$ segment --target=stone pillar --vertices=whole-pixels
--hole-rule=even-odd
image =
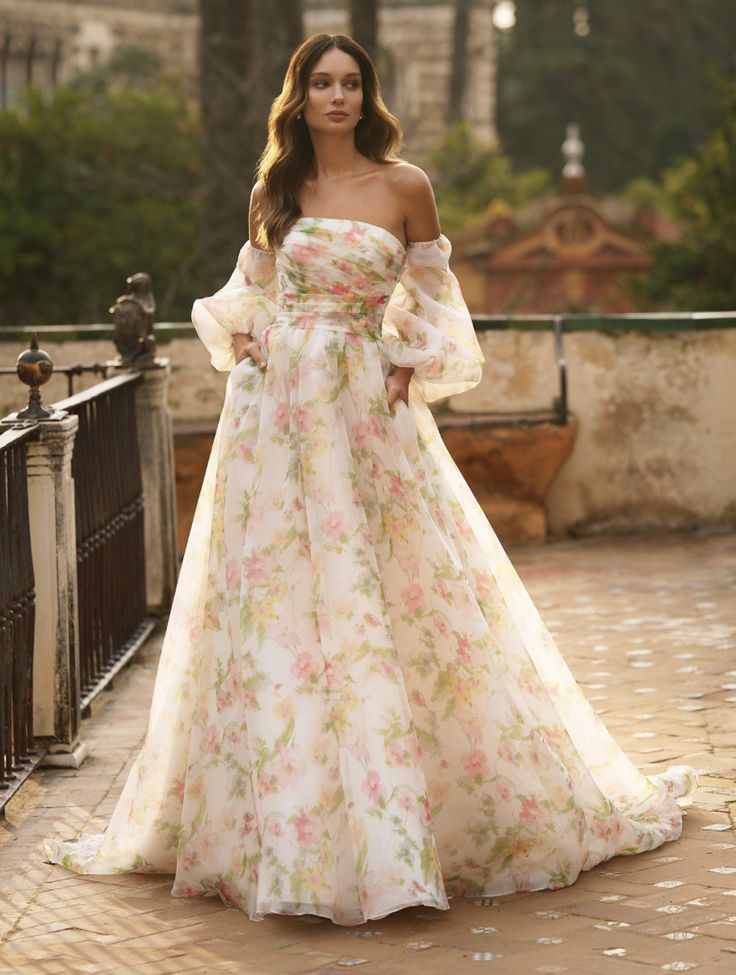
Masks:
[[[170,359],[157,357],[155,368],[141,369],[141,379],[135,388],[135,406],[145,511],[144,519],[146,568],[147,610],[153,614],[165,613],[170,607],[175,587],[178,569],[176,541],[176,494],[172,425],[167,396],[171,373]]]
[[[89,752],[89,745],[79,740],[80,708],[79,642],[78,637],[75,506],[71,462],[74,441],[79,421],[76,416],[68,415],[62,419],[39,422],[37,438],[27,444],[27,468],[29,515],[37,610],[35,624],[33,675],[34,691],[34,736],[41,738],[49,749],[42,764],[77,768]]]

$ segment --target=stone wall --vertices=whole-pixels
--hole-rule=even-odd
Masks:
[[[547,496],[548,521],[553,535],[682,527],[733,526],[736,522],[736,437],[732,420],[736,415],[736,328],[671,332],[572,332],[564,336],[568,364],[570,405],[578,426],[574,448]],[[557,392],[557,377],[551,333],[510,330],[479,333],[486,358],[485,376],[480,386],[446,404],[454,411],[512,411],[548,407]],[[182,437],[213,432],[221,406],[226,376],[211,369],[205,350],[187,327],[158,326],[161,353],[172,358],[171,405],[176,433]],[[62,341],[64,334],[80,336],[85,332],[80,328],[39,331],[40,343],[59,364],[103,361],[113,350],[102,329],[90,332],[96,339]],[[22,406],[24,391],[13,376],[1,376],[0,381],[0,416]],[[0,334],[0,365],[12,365],[25,343],[19,333]],[[45,390],[46,403],[66,395],[65,383],[57,376]],[[75,386],[78,391],[95,380],[87,376]]]

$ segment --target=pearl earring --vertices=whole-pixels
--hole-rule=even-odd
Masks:
[[[302,118],[302,114],[300,111],[297,116],[297,119],[301,119]]]

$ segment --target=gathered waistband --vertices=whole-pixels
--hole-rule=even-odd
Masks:
[[[282,306],[273,322],[266,326],[263,335],[275,328],[281,328],[307,330],[321,330],[339,332],[372,342],[382,342],[382,323],[384,307],[370,310],[379,314],[366,315],[365,304],[343,301],[332,303],[300,303],[298,307],[289,308]]]

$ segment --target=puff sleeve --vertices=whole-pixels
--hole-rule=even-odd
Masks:
[[[449,267],[451,244],[446,236],[442,235],[435,240],[408,244],[405,265],[395,289],[387,305],[382,326],[382,339],[390,360],[395,366],[411,366],[415,369],[412,379],[427,402],[466,391],[478,384],[481,378],[484,357],[478,342],[470,315],[461,292],[458,280]]]
[[[259,340],[267,325],[274,320],[279,310],[276,302],[277,282],[274,254],[254,247],[247,241],[240,251],[235,269],[226,284],[212,296],[195,300],[192,310],[192,322],[200,339],[210,353],[213,367],[221,371],[230,371],[236,364],[233,348],[232,335],[239,332],[248,332]]]

